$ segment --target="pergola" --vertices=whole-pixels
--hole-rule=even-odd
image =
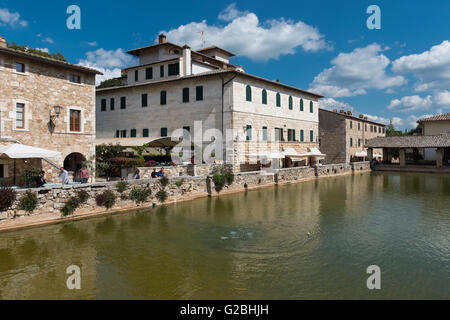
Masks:
[[[406,149],[413,149],[415,154],[418,154],[418,149],[425,149],[429,148],[436,149],[436,164],[438,168],[442,168],[450,159],[450,133],[432,136],[403,136],[383,137],[379,137],[369,140],[367,145],[368,149],[368,154],[369,160],[373,160],[373,149],[383,148],[383,158],[387,160],[387,149],[394,148],[399,149],[399,154],[400,166],[406,166]]]

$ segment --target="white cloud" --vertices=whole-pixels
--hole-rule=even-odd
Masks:
[[[4,26],[7,25],[13,28],[18,27],[26,27],[28,26],[28,22],[24,20],[20,19],[20,14],[16,12],[10,12],[9,9],[5,8],[0,8],[0,26]]]
[[[47,48],[36,48],[36,50],[39,50],[43,52],[49,53],[49,49]]]
[[[405,78],[401,76],[391,76],[386,73],[386,69],[391,63],[389,59],[381,53],[383,51],[380,45],[375,43],[363,48],[357,48],[349,53],[341,53],[335,58],[332,61],[333,66],[321,72],[314,80],[309,89],[330,97],[346,97],[366,94],[366,89],[378,89],[380,90],[402,85],[407,82]]]
[[[406,96],[400,99],[393,99],[387,108],[389,110],[401,112],[409,112],[419,110],[426,110],[431,108],[432,104],[432,97],[430,96],[423,98],[417,95],[412,96]]]
[[[369,120],[381,123],[386,125],[390,123],[391,119],[386,118],[378,116],[372,115],[370,115],[366,114]],[[391,120],[394,121],[394,119]],[[400,118],[395,118],[398,119]]]
[[[332,98],[325,98],[320,100],[319,101],[319,108],[330,110],[339,109],[337,110],[341,109],[354,111],[354,107],[347,103],[346,102],[338,101]]]
[[[440,44],[432,47],[431,49],[420,54],[414,54],[401,57],[393,62],[393,70],[399,74],[406,74],[411,73],[420,80],[415,85],[415,90],[420,92],[432,89],[446,88],[450,87],[450,41],[446,40]]]
[[[219,19],[229,23],[224,26],[208,25],[206,20],[199,22],[192,22],[174,29],[167,31],[160,31],[166,34],[169,41],[179,44],[188,44],[194,49],[198,49],[203,47],[203,40],[200,34],[204,33],[205,39],[208,45],[216,45],[241,56],[245,56],[258,61],[266,61],[270,59],[277,59],[282,55],[295,54],[296,48],[301,47],[306,51],[311,51],[313,52],[324,49],[330,49],[323,36],[316,28],[299,21],[285,20],[284,18],[268,20],[261,23],[255,13],[247,12],[240,12],[233,3],[219,14]]]
[[[97,76],[96,80],[97,84],[105,80],[122,76],[121,75],[121,69],[137,64],[136,58],[129,55],[125,53],[122,49],[112,50],[106,50],[102,48],[92,51],[86,53],[86,59],[79,60],[78,64],[86,67],[93,68],[98,70],[104,74],[103,76]]]
[[[402,126],[404,122],[404,120],[398,117],[393,117],[392,120],[393,125],[396,126]]]
[[[434,97],[434,100],[437,105],[450,108],[450,91],[446,90],[438,92],[437,92]]]
[[[41,33],[40,33],[36,35],[38,36],[37,37],[41,39],[41,43],[42,42],[53,44],[54,42],[54,40],[50,37],[45,37],[45,39]]]
[[[95,41],[91,42],[88,42],[88,45],[94,47],[98,45],[99,44]]]

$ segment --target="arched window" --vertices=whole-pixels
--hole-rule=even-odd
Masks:
[[[267,92],[264,88],[262,91],[262,104],[267,105]]]
[[[300,99],[300,111],[304,111],[304,103],[303,99]]]
[[[312,100],[310,103],[310,113],[314,113],[314,106]]]
[[[252,90],[250,86],[251,85],[247,85],[246,90],[246,101],[251,102],[252,100]]]
[[[291,95],[289,98],[289,109],[292,110],[293,110],[293,99]]]
[[[276,105],[277,107],[281,107],[281,97],[280,93],[277,93],[276,98]]]

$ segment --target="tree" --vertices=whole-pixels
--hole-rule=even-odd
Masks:
[[[98,89],[105,88],[120,86],[122,86],[122,83],[121,78],[113,78],[111,79],[105,80],[101,82],[99,86],[97,86]]]

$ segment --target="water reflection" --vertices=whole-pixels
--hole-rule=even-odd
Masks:
[[[198,200],[119,215],[35,229],[0,234],[0,299],[76,299],[80,298],[115,299],[326,299],[334,298],[353,299],[388,298],[449,298],[450,198],[450,178],[445,176],[372,173],[318,180],[299,184],[262,189],[245,193]],[[379,265],[383,272],[383,291],[375,293],[366,289],[366,268],[373,264]],[[66,268],[73,264],[82,266],[82,290],[74,292],[66,288]]]

